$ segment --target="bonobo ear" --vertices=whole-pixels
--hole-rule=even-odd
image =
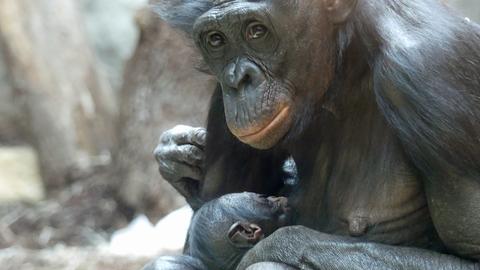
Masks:
[[[213,7],[213,0],[160,0],[159,2],[153,5],[153,8],[156,13],[160,15],[161,18],[172,26],[180,29],[187,33],[191,33],[194,24],[197,18],[206,12]]]
[[[256,224],[247,222],[237,222],[232,225],[228,232],[228,237],[231,243],[235,246],[241,248],[248,248],[252,247],[265,237],[262,228]]]
[[[357,3],[357,0],[323,0],[331,21],[336,24],[344,23],[355,8]]]

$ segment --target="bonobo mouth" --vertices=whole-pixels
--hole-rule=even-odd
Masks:
[[[271,196],[267,198],[267,200],[274,204],[274,208],[276,212],[278,212],[282,214],[288,214],[291,210],[291,208],[288,203],[288,198],[284,197],[279,197]]]
[[[270,136],[274,136],[278,132],[288,119],[290,114],[290,110],[289,106],[284,106],[279,112],[270,122],[264,126],[260,128],[260,129],[246,135],[242,135],[236,136],[239,140],[247,144],[255,146],[256,145],[260,145],[266,138]]]
[[[291,223],[292,215],[291,207],[288,203],[288,199],[285,197],[274,197],[272,196],[267,198],[268,201],[273,204],[273,211],[277,217],[278,219],[278,223],[279,227],[287,226]]]

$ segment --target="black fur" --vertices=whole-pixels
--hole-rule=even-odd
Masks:
[[[207,125],[207,131],[206,156],[205,167],[207,171],[211,170],[218,161],[226,161],[222,170],[223,174],[212,176],[207,179],[201,190],[209,189],[218,191],[213,194],[208,194],[206,200],[211,199],[224,194],[245,191],[249,191],[269,195],[277,194],[284,187],[284,180],[289,177],[282,168],[284,161],[289,157],[285,152],[278,150],[258,150],[242,143],[232,135],[226,124],[221,86],[218,85],[212,97],[211,102]],[[268,181],[263,181],[263,179],[268,179]]]
[[[365,44],[371,53],[374,88],[379,106],[389,123],[396,131],[406,150],[417,167],[429,178],[453,173],[458,176],[465,176],[480,180],[480,78],[480,29],[477,25],[453,14],[451,10],[434,0],[416,1],[384,1],[376,2],[376,8],[382,8],[386,21],[382,24],[368,25],[377,10],[370,8],[360,9],[354,22],[355,35],[376,40],[378,44]]]

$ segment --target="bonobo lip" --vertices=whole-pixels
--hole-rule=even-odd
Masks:
[[[248,144],[252,144],[256,142],[260,141],[264,138],[269,135],[281,125],[283,121],[287,119],[290,113],[290,109],[289,106],[285,106],[267,125],[263,127],[259,130],[249,134],[240,136],[237,136],[241,141]]]

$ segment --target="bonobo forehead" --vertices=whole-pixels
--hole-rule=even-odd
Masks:
[[[246,18],[250,15],[254,16],[257,15],[264,15],[276,8],[287,7],[291,7],[296,1],[290,0],[218,0],[213,2],[214,6],[198,18],[194,26],[194,31],[201,29],[212,24],[217,24],[217,26],[228,26],[224,24],[234,23],[238,21]]]
[[[264,1],[257,1],[253,2],[244,0],[223,0],[201,16],[197,20],[194,26],[194,31],[199,30],[212,25],[212,24],[225,27],[228,24],[232,24],[251,14],[252,15],[260,13],[265,10],[266,6]]]

